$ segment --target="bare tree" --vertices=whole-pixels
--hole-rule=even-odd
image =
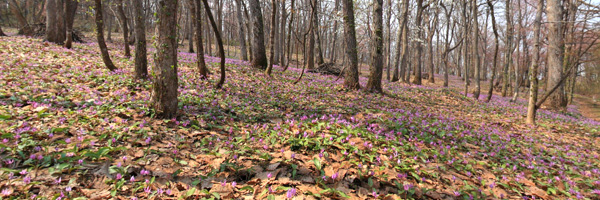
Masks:
[[[247,50],[246,43],[244,27],[243,18],[241,10],[242,5],[241,4],[241,0],[235,0],[236,2],[236,14],[239,28],[239,32],[238,34],[240,46],[241,55],[241,59],[244,60],[248,60]]]
[[[478,40],[479,42],[479,36],[478,9],[477,0],[472,0],[473,30],[472,28],[473,34],[473,39],[472,37],[473,42],[472,49],[472,65],[474,65],[475,71],[474,70],[475,76],[475,90],[473,94],[474,99],[479,99],[481,87],[480,84],[480,64],[479,45]]]
[[[109,70],[113,71],[117,69],[113,63],[110,57],[106,44],[104,40],[103,27],[103,15],[102,0],[93,0],[95,1],[95,5],[94,9],[95,11],[96,35],[97,39],[99,48],[100,48],[102,58],[104,63]]]
[[[415,77],[413,81],[413,83],[417,85],[421,85],[422,83],[422,45],[423,39],[422,41],[423,32],[422,23],[423,13],[425,9],[428,5],[423,5],[423,0],[417,0],[417,12],[415,21],[417,28],[416,32],[416,36],[418,39],[418,41],[416,41],[416,62],[414,66],[415,66]]]
[[[133,0],[133,6],[135,7],[134,11],[135,31],[136,36],[135,51],[135,74],[136,78],[141,79],[148,77],[148,71],[147,67],[148,63],[147,58],[147,48],[145,22],[145,16],[143,13],[143,7],[142,0]]]
[[[271,19],[270,48],[270,52],[269,63],[266,70],[266,74],[271,77],[272,68],[274,64],[275,54],[275,43],[276,29],[275,24],[276,26],[277,10],[277,4],[276,0],[272,0],[272,10]]]
[[[192,24],[194,28],[196,45],[197,49],[196,50],[196,61],[197,67],[199,71],[200,77],[202,79],[207,78],[209,72],[205,62],[204,53],[204,48],[202,43],[203,39],[202,16],[202,9],[201,11],[202,5],[201,0],[189,0],[188,5],[189,5],[192,16],[193,23]]]
[[[65,15],[66,31],[66,40],[64,46],[64,47],[69,49],[72,47],[73,37],[73,29],[74,19],[76,12],[78,4],[78,0],[65,0],[65,11],[66,17]]]
[[[486,101],[489,102],[491,99],[493,94],[494,84],[494,80],[496,75],[497,63],[498,56],[499,42],[499,37],[495,16],[493,2],[492,4],[491,0],[487,0],[487,3],[490,10],[490,14],[492,21],[492,27],[494,35],[494,39],[495,43],[494,52],[492,72],[492,75],[490,80],[487,99]]]
[[[546,86],[547,86],[546,90],[550,90],[555,85],[559,84],[560,79],[563,75],[562,63],[563,59],[563,55],[562,18],[563,11],[560,0],[548,0],[546,8],[548,24],[548,30],[547,35],[548,39],[547,52],[548,78]],[[562,85],[558,87],[557,92],[552,94],[546,104],[547,107],[552,108],[557,108],[564,103],[563,102],[564,89]]]
[[[59,44],[63,44],[66,38],[65,14],[64,9],[64,0],[46,0],[46,14],[47,12],[46,21],[46,33],[45,40],[54,43]]]
[[[342,0],[343,4],[344,24],[344,35],[346,46],[345,50],[348,61],[348,66],[344,71],[344,87],[355,90],[360,88],[359,80],[357,46],[355,25],[354,8],[352,0]]]
[[[125,51],[125,56],[129,58],[131,55],[129,45],[129,41],[128,43],[129,37],[129,31],[128,27],[127,20],[124,9],[123,0],[117,0],[117,13],[119,20],[121,24],[122,34],[123,34]]]
[[[153,77],[152,104],[159,117],[164,118],[172,118],[177,116],[178,104],[178,79],[177,72],[178,68],[177,63],[177,42],[176,38],[177,32],[177,16],[178,0],[159,0],[158,5],[158,16],[157,29],[158,35],[155,47],[157,52],[154,58],[155,62],[153,66]]]
[[[512,53],[513,49],[512,45],[513,39],[513,29],[511,12],[511,0],[506,0],[505,9],[506,21],[507,25],[506,36],[506,49],[503,73],[503,78],[502,97],[506,97],[509,89],[508,89],[510,85],[509,78],[509,71],[512,60]]]
[[[366,90],[370,92],[382,93],[383,91],[382,87],[383,65],[384,64],[383,59],[384,59],[383,52],[383,13],[382,9],[383,5],[383,0],[373,0],[373,12],[374,34],[372,38],[372,44],[373,44],[371,52],[372,57],[370,69],[370,73],[369,78],[367,82]]]
[[[534,124],[536,119],[536,113],[537,107],[536,107],[538,88],[538,77],[539,56],[541,47],[540,42],[540,33],[543,8],[544,0],[538,0],[538,3],[536,11],[536,17],[534,23],[534,45],[532,65],[531,64],[529,79],[531,83],[530,88],[530,92],[528,104],[528,109],[526,121],[527,124]]]
[[[204,4],[205,11],[214,31],[218,46],[219,46],[220,66],[220,76],[221,74],[219,81],[216,86],[216,88],[221,89],[225,81],[225,56],[223,44],[222,37],[219,30],[220,30],[217,26],[217,24],[214,19],[207,0],[202,0]]]
[[[250,4],[250,10],[252,14],[252,19],[253,29],[252,33],[253,35],[252,48],[253,54],[251,64],[254,68],[262,69],[266,69],[268,63],[266,55],[265,40],[264,42],[263,18],[260,4],[259,0],[249,0]]]

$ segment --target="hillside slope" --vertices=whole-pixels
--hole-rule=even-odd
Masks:
[[[539,126],[528,126],[523,123],[526,110],[525,102],[509,103],[507,98],[495,97],[491,103],[479,102],[449,89],[401,85],[397,83],[384,83],[386,95],[344,91],[336,77],[307,73],[299,84],[292,84],[301,71],[294,68],[283,73],[277,66],[272,79],[253,69],[244,61],[227,59],[227,80],[222,91],[212,88],[218,78],[214,75],[203,81],[197,76],[193,54],[179,53],[180,118],[168,120],[156,120],[150,107],[149,81],[138,82],[133,79],[133,59],[125,58],[117,46],[109,46],[113,60],[120,70],[112,73],[104,68],[96,44],[77,44],[71,51],[33,38],[3,37],[0,41],[0,160],[0,195],[20,199],[37,197],[141,199],[203,198],[244,199],[286,198],[307,199],[321,198],[382,199],[520,199],[533,197],[547,199],[587,198],[596,199],[600,198],[599,123],[585,118],[572,109],[567,113],[539,112]],[[211,72],[219,72],[215,64],[210,64]],[[217,58],[207,57],[207,62],[216,62]]]

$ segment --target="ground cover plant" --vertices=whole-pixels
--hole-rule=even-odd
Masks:
[[[150,81],[133,79],[133,60],[125,57],[119,47],[108,45],[118,70],[111,72],[103,66],[95,43],[79,44],[68,50],[33,38],[12,36],[0,40],[0,184],[2,199],[273,199],[540,199],[596,199],[600,198],[599,123],[581,116],[573,105],[565,112],[539,111],[537,126],[523,123],[527,105],[523,99],[512,103],[509,98],[495,96],[490,103],[464,96],[457,89],[384,82],[385,95],[345,90],[337,76],[306,73],[298,84],[293,84],[303,69],[292,67],[285,71],[277,65],[271,77],[250,66],[248,62],[232,59],[226,59],[227,79],[221,90],[213,88],[219,77],[215,74],[203,79],[197,74],[195,54],[179,53],[179,116],[171,119],[157,119],[149,104],[151,96]],[[213,72],[218,71],[218,58],[206,56],[208,68]],[[365,84],[366,78],[360,77],[361,86]]]

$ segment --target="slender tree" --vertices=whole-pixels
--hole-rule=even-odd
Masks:
[[[494,6],[491,0],[487,0],[487,3],[490,10],[490,14],[492,21],[492,27],[494,35],[495,46],[494,47],[494,54],[492,71],[492,75],[490,80],[488,92],[486,101],[489,102],[491,99],[493,95],[494,84],[494,80],[496,75],[497,64],[499,45],[499,36],[498,32],[497,27],[494,10]]]
[[[65,0],[65,11],[66,17],[65,15],[66,31],[66,40],[64,46],[64,47],[69,49],[72,47],[73,35],[73,29],[74,19],[76,12],[78,4],[78,0]]]
[[[254,68],[262,69],[265,70],[268,63],[266,55],[266,51],[264,37],[263,22],[263,18],[262,14],[261,7],[259,0],[249,0],[250,4],[250,10],[252,14],[252,19],[253,29],[252,33],[253,35],[252,48],[253,54],[251,64]]]
[[[129,37],[129,32],[126,15],[125,14],[123,0],[117,0],[117,13],[119,20],[121,24],[122,34],[123,34],[125,51],[125,56],[129,58],[131,55],[129,45],[129,41],[128,43]]]
[[[353,0],[342,0],[343,6],[344,31],[345,45],[346,45],[345,52],[348,59],[348,65],[344,72],[344,87],[355,90],[360,88],[359,80],[357,47],[356,43],[357,43],[356,37],[355,22]]]
[[[95,11],[96,35],[97,39],[99,48],[100,48],[102,58],[104,63],[109,70],[113,71],[117,69],[113,63],[110,57],[106,44],[104,40],[103,19],[103,15],[102,0],[93,0],[95,1],[95,5],[94,9]]]
[[[158,0],[158,17],[157,28],[158,36],[155,47],[157,52],[154,58],[155,62],[153,66],[153,79],[152,104],[159,117],[164,118],[172,118],[177,116],[178,104],[178,79],[177,72],[178,68],[177,63],[177,16],[178,0]]]
[[[536,107],[538,88],[538,80],[537,75],[538,77],[539,55],[541,46],[540,43],[540,34],[543,6],[544,0],[538,0],[538,3],[536,11],[536,15],[534,23],[534,44],[532,66],[531,64],[529,77],[530,83],[530,92],[528,104],[528,109],[526,121],[527,124],[534,124],[536,119],[536,113],[537,107]]]
[[[384,62],[383,61],[384,57],[383,56],[383,14],[382,10],[383,4],[383,0],[373,0],[373,16],[374,30],[374,34],[372,38],[372,42],[373,46],[371,51],[372,57],[370,69],[370,73],[369,78],[367,82],[366,90],[370,92],[382,93],[383,91],[382,87],[383,67]]]
[[[475,86],[475,90],[473,94],[474,99],[479,99],[481,87],[480,82],[480,66],[479,43],[479,32],[478,13],[478,9],[477,0],[472,0],[472,10],[473,26],[472,30],[473,32],[473,36],[472,41],[473,39],[472,52],[472,65],[474,65]]]
[[[275,24],[276,26],[277,12],[277,2],[276,0],[272,0],[272,7],[271,22],[270,41],[270,52],[269,63],[266,70],[266,74],[271,77],[271,74],[275,59],[275,43],[276,29]]]
[[[209,72],[205,62],[204,53],[204,48],[202,43],[203,39],[202,17],[202,4],[201,0],[189,0],[188,3],[190,10],[192,14],[191,18],[192,18],[195,35],[195,40],[197,49],[196,50],[196,62],[198,70],[199,70],[200,78],[203,79],[207,78]]]
[[[239,28],[239,32],[238,34],[240,46],[241,55],[241,59],[244,60],[248,60],[247,50],[246,43],[244,27],[243,16],[241,10],[242,5],[241,4],[241,0],[235,0],[236,4],[236,12],[237,20]]]
[[[148,70],[147,67],[148,63],[147,58],[147,48],[145,22],[145,16],[143,12],[143,7],[142,0],[133,0],[134,11],[135,31],[135,36],[136,40],[135,47],[135,77],[139,79],[147,78],[148,74]]]
[[[505,60],[503,72],[503,78],[502,96],[506,98],[508,91],[508,87],[510,86],[509,77],[509,71],[512,60],[512,53],[513,49],[512,45],[513,35],[513,29],[511,12],[511,0],[506,0],[505,3],[505,11],[507,27],[506,36],[506,47]]]
[[[221,89],[225,81],[225,55],[222,37],[219,30],[220,30],[217,25],[217,24],[214,19],[207,0],[202,0],[204,4],[205,11],[213,29],[212,29],[215,34],[216,39],[219,47],[220,65],[220,76],[221,74],[219,81],[216,86],[216,88]]]

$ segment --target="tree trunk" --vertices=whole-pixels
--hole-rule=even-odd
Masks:
[[[382,93],[383,91],[382,87],[383,65],[384,64],[383,59],[383,14],[382,10],[383,4],[383,0],[373,0],[373,12],[374,34],[372,40],[373,47],[372,52],[372,57],[370,69],[370,75],[367,83],[366,90],[370,92]]]
[[[546,9],[548,24],[547,23],[548,31],[547,35],[548,39],[547,55],[548,75],[547,86],[546,90],[551,90],[549,88],[559,84],[560,79],[563,75],[562,63],[563,59],[562,49],[563,45],[562,28],[562,9],[560,0],[548,0],[547,3]],[[559,108],[563,104],[564,88],[562,84],[557,89],[557,91],[551,95],[545,105],[550,108],[553,109]]]
[[[409,40],[408,41],[409,29],[407,23],[408,22],[409,4],[409,0],[403,0],[403,8],[401,28],[402,30],[402,51],[400,59],[401,59],[400,64],[400,79],[407,83],[409,82],[410,78],[409,79],[410,74],[407,69],[408,48]]]
[[[336,46],[338,34],[338,20],[334,20],[333,27],[333,34],[332,38],[333,40],[331,46],[330,60],[332,63],[336,63],[336,51],[337,47]],[[335,12],[336,14],[339,10],[339,1],[341,0],[335,0],[334,14]]]
[[[152,104],[159,117],[169,119],[177,116],[178,104],[178,98],[177,55],[177,42],[176,38],[177,34],[177,16],[178,0],[159,0],[158,4],[158,20],[157,24],[158,36],[156,46],[155,64],[153,66],[153,79]]]
[[[534,23],[534,42],[533,57],[532,64],[530,68],[530,74],[529,79],[531,83],[530,86],[530,92],[528,104],[528,109],[526,121],[527,124],[534,124],[536,119],[536,113],[537,107],[536,107],[538,88],[538,80],[537,75],[538,77],[539,55],[541,46],[540,43],[540,33],[543,8],[543,4],[544,0],[538,0],[538,3],[536,13],[536,17]]]
[[[312,28],[315,37],[316,57],[316,61],[318,65],[320,65],[324,63],[324,61],[322,49],[321,40],[319,30],[320,32],[320,22],[318,17],[319,3],[321,1],[313,0],[313,5],[316,10],[313,14],[313,30]]]
[[[416,58],[415,69],[414,74],[415,72],[415,77],[413,81],[413,83],[417,85],[421,85],[422,83],[421,69],[422,67],[422,38],[423,34],[422,25],[422,20],[423,12],[425,7],[423,5],[423,0],[417,0],[417,12],[416,19],[415,23],[418,28],[416,35],[416,37],[420,39],[420,40],[416,42]]]
[[[285,27],[287,19],[287,15],[285,5],[285,0],[282,0],[281,7],[281,18],[280,22],[279,41],[279,45],[277,45],[277,50],[279,57],[278,62],[280,66],[284,66],[285,60],[285,45],[286,47],[285,38]]]
[[[143,7],[142,0],[133,0],[134,13],[136,41],[135,46],[135,77],[139,79],[145,79],[148,75],[148,71],[147,67],[148,63],[147,58],[147,51],[145,21],[145,17],[143,13]]]
[[[506,4],[505,12],[507,24],[506,42],[506,46],[505,61],[503,72],[503,79],[502,96],[505,97],[507,96],[508,90],[510,84],[509,77],[509,72],[512,56],[513,46],[512,48],[513,32],[512,17],[510,13],[511,8],[510,7],[511,0],[506,0]]]
[[[253,50],[253,58],[250,64],[255,68],[265,70],[268,63],[266,55],[266,51],[264,38],[263,21],[262,13],[260,4],[259,0],[249,0],[250,4],[250,10],[252,14],[253,32],[253,40],[252,44]]]
[[[64,8],[64,0],[46,0],[46,11],[47,15],[46,20],[46,33],[45,40],[52,43],[61,44],[66,40],[66,29],[64,15],[65,17]]]
[[[3,31],[0,25],[0,36],[7,36]]]
[[[65,0],[65,8],[66,20],[65,18],[66,26],[66,40],[64,46],[64,47],[68,49],[72,48],[73,36],[73,27],[74,19],[76,12],[78,4],[78,0]]]
[[[191,9],[189,11],[188,10],[189,14],[187,18],[188,22],[186,23],[187,27],[188,27],[186,31],[188,42],[188,52],[190,53],[194,53],[194,37],[193,22],[194,24],[191,14],[192,16]],[[191,8],[191,5],[187,5]],[[189,3],[189,0],[188,0],[188,4]],[[191,3],[193,3],[192,1]]]
[[[311,13],[312,16],[310,18],[311,20],[307,22],[312,24],[311,34],[310,32],[309,34],[308,43],[308,47],[307,51],[304,55],[305,59],[307,62],[307,68],[310,70],[315,68],[315,39],[315,35],[316,27],[318,24],[314,21],[317,15],[316,14],[317,10],[312,10]],[[312,8],[312,9],[316,9],[316,0],[310,0],[312,1],[308,4],[311,4]]]
[[[271,77],[271,74],[275,59],[275,43],[276,29],[277,9],[277,0],[272,0],[272,8],[271,21],[270,40],[270,52],[269,63],[266,70],[266,74]]]
[[[241,10],[242,5],[241,4],[241,0],[235,0],[236,2],[236,13],[238,22],[239,30],[239,39],[241,55],[241,59],[244,60],[248,60],[247,50],[246,43],[245,35],[243,18]]]
[[[32,36],[34,33],[34,31],[21,11],[19,7],[19,5],[16,0],[11,0],[9,3],[11,13],[14,15],[18,22],[19,26],[19,34],[21,34],[27,36]],[[40,13],[42,10],[44,9],[40,9]],[[47,9],[47,4],[46,7]]]
[[[346,48],[345,49],[346,56],[348,59],[348,66],[344,72],[344,85],[347,89],[356,90],[360,88],[359,79],[358,65],[357,46],[355,24],[355,20],[353,4],[353,0],[342,0],[343,4],[344,24],[344,36]]]
[[[112,40],[112,25],[114,20],[113,19],[109,12],[108,15],[107,15],[105,20],[106,20],[108,24],[107,25],[107,41],[111,42]]]
[[[486,101],[489,103],[493,95],[494,84],[494,80],[496,75],[497,62],[499,45],[499,35],[497,30],[497,26],[494,12],[494,8],[493,4],[491,0],[487,0],[487,3],[490,9],[490,15],[492,19],[492,29],[493,27],[495,45],[494,50],[494,55],[493,62],[492,75],[490,80],[487,99]]]
[[[398,14],[397,17],[398,21],[400,24],[399,28],[398,26],[398,31],[396,41],[396,54],[394,61],[395,61],[392,67],[394,68],[392,74],[391,82],[397,82],[400,78],[399,69],[401,53],[401,46],[403,34],[402,34],[404,27],[402,16],[403,15]],[[398,2],[398,10],[400,10],[400,2]],[[408,0],[403,0],[406,1]]]
[[[188,3],[191,10],[190,11],[192,14],[193,25],[195,33],[196,47],[197,47],[196,52],[196,61],[197,67],[199,71],[200,77],[202,79],[207,78],[209,72],[206,65],[204,55],[204,48],[202,43],[203,39],[203,35],[202,20],[201,15],[202,17],[202,3],[198,0],[188,0]]]
[[[473,0],[472,3],[473,26],[472,30],[473,32],[473,36],[472,41],[473,39],[472,54],[472,63],[474,66],[475,90],[473,94],[473,98],[475,99],[479,99],[481,87],[480,82],[480,66],[479,43],[479,32],[478,27],[479,29],[478,16],[478,8],[477,1]]]
[[[123,6],[123,0],[117,0],[117,11],[119,19],[120,23],[121,21],[122,35],[123,33],[125,51],[125,55],[127,58],[131,57],[131,55],[129,45],[129,32],[126,15],[125,14]]]
[[[219,31],[221,29],[217,27],[217,24],[214,19],[212,14],[207,0],[203,0],[205,11],[214,31],[216,40],[219,47],[220,65],[220,76],[221,74],[219,81],[215,87],[219,89],[223,86],[225,79],[225,56],[223,43],[221,35]]]
[[[433,60],[434,62],[433,47],[433,37],[435,34],[437,28],[438,18],[438,11],[436,7],[436,11],[434,13],[434,18],[433,23],[428,23],[429,25],[428,35],[427,44],[429,59],[427,60],[428,64],[429,74],[428,81],[431,83],[435,83],[435,74]],[[431,16],[427,17],[431,19]]]
[[[107,68],[111,71],[113,71],[117,69],[110,58],[110,57],[106,44],[104,40],[103,29],[103,19],[102,0],[94,0],[95,2],[95,8],[94,8],[96,12],[95,20],[96,24],[96,33],[99,49],[100,47],[101,54],[103,61]]]

